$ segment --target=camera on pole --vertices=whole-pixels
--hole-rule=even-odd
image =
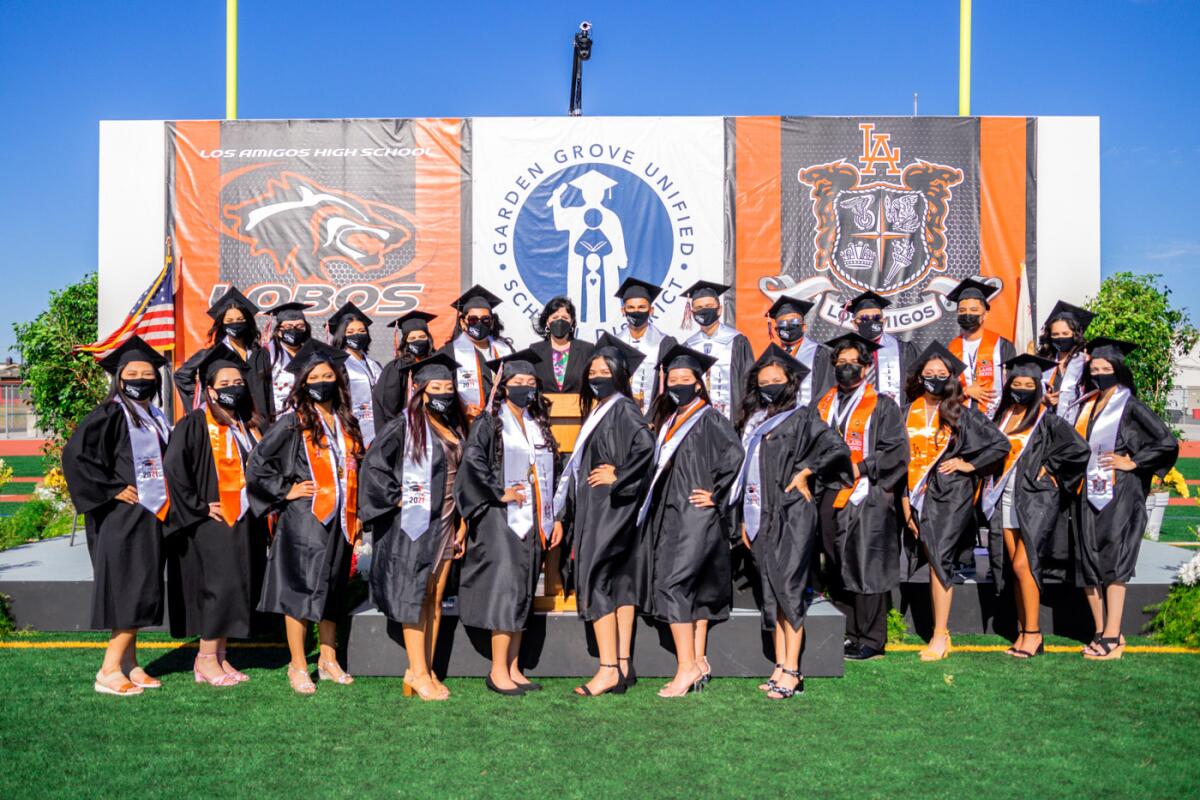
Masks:
[[[572,77],[569,106],[569,116],[582,116],[582,62],[590,59],[592,47],[592,41],[590,37],[591,23],[586,20],[580,23],[579,30],[574,37],[574,47]]]

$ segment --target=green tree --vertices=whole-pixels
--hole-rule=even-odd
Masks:
[[[1160,285],[1160,274],[1140,275],[1121,271],[1104,280],[1096,297],[1086,307],[1097,314],[1087,331],[1089,338],[1103,336],[1136,343],[1139,348],[1127,359],[1140,399],[1164,420],[1168,420],[1166,406],[1168,395],[1174,385],[1176,359],[1190,352],[1200,338],[1200,332],[1192,325],[1187,310],[1171,306],[1170,289]]]
[[[108,383],[106,375],[90,354],[77,352],[73,348],[93,342],[97,337],[97,275],[93,273],[59,291],[51,292],[48,308],[31,321],[13,325],[17,343],[13,347],[20,355],[23,381],[28,388],[39,427],[48,434],[47,454],[56,458],[76,425],[105,395]]]

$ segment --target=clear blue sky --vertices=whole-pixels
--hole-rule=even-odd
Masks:
[[[554,115],[566,112],[572,34],[582,18],[593,21],[596,47],[585,77],[585,112],[593,115],[910,114],[915,90],[923,114],[956,114],[958,0],[758,3],[474,2],[419,3],[241,0],[240,111],[241,118]],[[135,0],[76,2],[65,0],[5,0],[0,7],[0,166],[0,210],[5,240],[5,290],[0,293],[0,348],[12,344],[11,321],[27,319],[44,306],[48,292],[95,268],[98,120],[220,118],[224,113],[224,4],[218,0]],[[972,112],[987,115],[1100,115],[1102,144],[1102,262],[1105,275],[1123,269],[1162,273],[1181,302],[1200,317],[1200,230],[1195,189],[1200,179],[1200,2],[975,0]]]

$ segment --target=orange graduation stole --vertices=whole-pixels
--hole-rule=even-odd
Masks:
[[[944,441],[940,421],[940,411],[935,411],[932,420],[927,423],[927,411],[926,398],[921,396],[911,404],[906,423],[910,447],[910,458],[908,476],[908,485],[910,492],[915,490],[922,482],[928,472],[941,456],[949,444],[950,434],[946,431]]]
[[[342,433],[342,452],[344,456],[344,464],[338,464],[331,446],[323,446],[318,442],[314,442],[309,431],[304,431],[303,437],[312,478],[318,489],[312,500],[312,514],[323,524],[329,524],[337,510],[340,483],[344,498],[342,521],[343,534],[351,545],[357,540],[357,476],[356,461],[357,453],[349,436]]]
[[[206,408],[205,413],[210,444],[217,476],[222,518],[232,528],[241,517],[244,510],[244,491],[246,484],[241,455],[230,427],[219,424],[215,419],[210,408]]]
[[[996,372],[995,358],[1000,335],[985,329],[979,342],[973,367],[974,381],[990,391],[994,388]],[[960,361],[964,360],[964,338],[960,336],[953,339],[950,343],[948,349]],[[964,387],[968,385],[966,374],[960,375],[960,381]],[[972,400],[971,404],[978,408],[978,403]]]
[[[867,425],[878,401],[878,395],[873,385],[865,383],[862,397],[847,422],[844,438],[851,452],[852,462],[856,464],[863,462]],[[830,411],[838,390],[834,386],[818,402],[818,411],[827,424],[835,425],[836,421],[830,419]],[[833,503],[834,508],[844,508],[858,481],[850,486],[840,489]]]

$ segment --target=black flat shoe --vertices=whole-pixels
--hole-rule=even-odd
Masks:
[[[519,686],[513,689],[500,689],[488,675],[485,680],[485,685],[489,691],[505,696],[514,697],[525,695],[525,689]]]
[[[523,684],[517,684],[519,688],[526,692],[532,692],[541,691],[544,687],[539,683],[531,681]]]
[[[862,661],[870,660],[882,657],[886,655],[884,650],[877,649],[866,645],[860,645],[852,650],[847,650],[845,658],[849,660]]]

